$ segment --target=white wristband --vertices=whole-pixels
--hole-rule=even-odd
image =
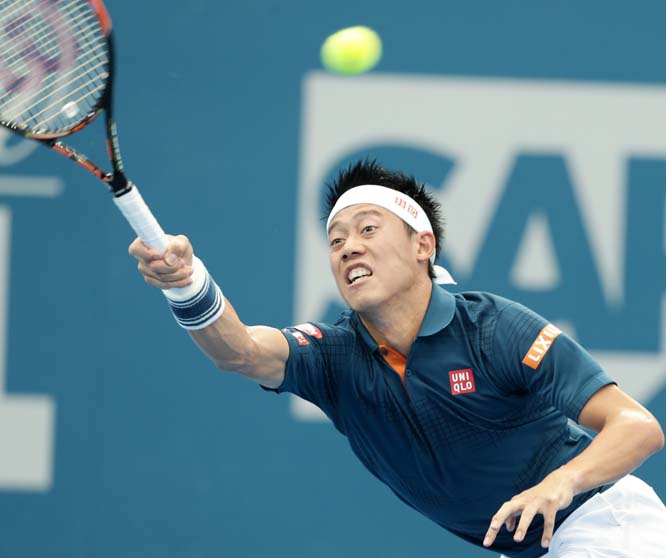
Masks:
[[[204,328],[211,324],[222,315],[225,305],[225,299],[219,287],[210,276],[204,265],[198,258],[193,257],[193,267],[192,284],[175,292],[171,290],[163,290],[175,319],[184,329],[195,330]]]

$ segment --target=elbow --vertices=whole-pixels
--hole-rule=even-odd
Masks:
[[[650,455],[662,450],[665,444],[665,439],[663,430],[659,422],[653,415],[649,414],[645,419],[643,427],[645,438],[645,445],[648,450]]]
[[[665,438],[663,430],[661,426],[658,421],[654,418],[655,432],[655,452],[660,451],[664,448],[665,442]]]
[[[659,422],[650,412],[643,408],[638,411],[634,410],[622,412],[619,416],[625,423],[624,436],[628,436],[634,441],[634,446],[639,453],[643,455],[643,459],[663,449],[665,444],[664,433]]]

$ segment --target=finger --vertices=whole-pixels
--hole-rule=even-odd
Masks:
[[[156,280],[160,280],[160,274],[156,271],[151,268],[149,263],[141,260],[138,261],[137,268],[142,275],[150,277]]]
[[[514,541],[518,542],[522,542],[524,538],[525,534],[538,510],[538,508],[531,506],[527,506],[522,511],[520,520],[516,529],[514,537]]]
[[[192,255],[192,248],[188,238],[183,235],[179,235],[170,239],[170,241],[164,254],[164,261],[171,266],[177,265],[181,261],[188,263],[191,263]]]
[[[162,258],[145,263],[146,267],[155,275],[162,275],[174,273],[185,268],[192,268],[192,266],[187,264],[182,258],[178,258],[176,262],[170,265]]]
[[[543,514],[544,518],[544,528],[542,537],[541,544],[543,548],[548,548],[552,539],[554,531],[556,513],[557,509],[555,505],[545,511]]]
[[[156,266],[153,261],[149,264],[140,261],[137,266],[139,272],[156,280],[164,283],[168,283],[190,278],[193,273],[193,268],[190,266],[184,266],[175,270],[167,267],[165,268],[170,271],[165,272],[158,270],[166,266]]]
[[[193,248],[189,238],[184,235],[177,235],[174,239],[182,244],[180,245],[184,245],[184,251],[181,255],[182,258],[186,260],[191,260],[193,253]]]
[[[509,502],[505,502],[500,508],[491,521],[490,526],[484,538],[483,545],[487,547],[492,545],[502,525],[512,516],[520,510],[520,504],[511,501]]]
[[[128,252],[137,259],[140,259],[146,261],[150,261],[156,259],[161,258],[160,252],[150,247],[143,243],[141,239],[137,237],[130,245],[128,249]]]
[[[192,279],[190,278],[172,282],[166,282],[160,281],[150,276],[144,275],[145,282],[153,286],[164,290],[165,289],[180,288],[188,286],[192,283]]]
[[[186,279],[190,279],[193,272],[193,268],[189,266],[185,266],[172,273],[168,273],[160,274],[157,279],[165,283],[171,283],[181,281]]]

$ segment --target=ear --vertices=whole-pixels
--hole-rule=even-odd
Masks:
[[[435,255],[436,245],[436,241],[433,233],[429,232],[417,233],[418,242],[417,251],[417,258],[419,262],[424,261],[428,262],[434,253]]]

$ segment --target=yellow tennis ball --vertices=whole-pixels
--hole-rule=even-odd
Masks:
[[[340,74],[354,75],[369,71],[379,62],[382,52],[382,43],[378,34],[370,28],[363,26],[354,26],[337,31],[328,37],[324,42],[321,48],[321,60],[324,67],[330,71]]]

